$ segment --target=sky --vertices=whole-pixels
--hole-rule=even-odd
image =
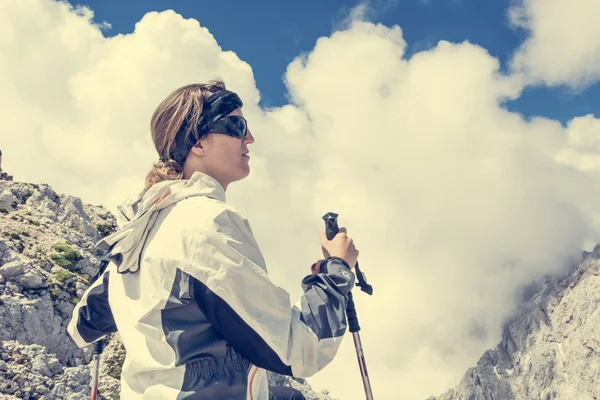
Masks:
[[[501,340],[502,326],[517,311],[524,287],[545,275],[562,273],[585,251],[600,242],[600,116],[600,44],[599,3],[586,0],[526,0],[488,2],[461,0],[254,2],[147,1],[66,3],[49,0],[5,0],[0,7],[0,103],[2,167],[19,181],[50,184],[56,191],[81,197],[86,202],[112,208],[138,191],[157,156],[149,134],[149,121],[156,105],[176,87],[220,76],[244,101],[244,111],[257,142],[251,145],[251,176],[228,187],[226,199],[248,218],[265,257],[271,278],[295,299],[301,295],[300,281],[320,254],[319,239],[325,212],[335,211],[360,251],[360,264],[374,288],[373,297],[357,291],[354,297],[362,329],[361,337],[376,399],[425,399],[457,385],[467,369]],[[307,381],[317,390],[327,389],[335,399],[361,399],[363,391],[352,339],[346,336],[335,361]]]

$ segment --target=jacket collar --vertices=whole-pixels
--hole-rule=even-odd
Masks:
[[[147,190],[142,191],[135,199],[129,200],[117,207],[117,218],[120,229],[98,242],[97,247],[110,252],[106,257],[117,264],[119,273],[138,271],[139,267],[139,256],[149,232],[154,224],[158,215],[157,211],[165,208],[189,197],[196,196],[204,196],[225,202],[226,198],[225,191],[218,181],[207,174],[196,171],[188,180],[169,180],[157,183]]]
[[[226,193],[224,189],[218,181],[209,175],[198,171],[196,171],[190,178],[187,184],[191,187],[196,187],[198,186],[203,188],[206,196],[219,200],[226,203]]]

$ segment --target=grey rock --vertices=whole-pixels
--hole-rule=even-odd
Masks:
[[[37,289],[41,288],[46,287],[45,281],[43,277],[34,272],[29,271],[24,274],[17,277],[17,281],[23,288],[30,289]]]
[[[6,244],[4,240],[0,238],[0,266],[8,262],[13,260],[17,255],[14,251],[12,251],[10,247]]]
[[[10,210],[14,210],[13,203],[17,203],[17,199],[9,189],[7,188],[0,187],[0,209]]]
[[[506,324],[501,343],[493,350],[486,351],[474,368],[469,369],[458,386],[438,397],[430,397],[431,400],[537,399],[600,399],[600,247],[596,247],[593,252],[583,253],[584,259],[579,263],[564,278],[551,277],[535,287],[527,298],[521,315]]]
[[[9,186],[11,192],[17,197],[19,204],[24,204],[27,198],[31,195],[34,188],[33,186],[25,183],[16,182]]]
[[[62,366],[56,357],[52,357],[47,354],[38,354],[32,361],[32,371],[44,376],[48,377],[52,377],[62,372]]]
[[[28,266],[31,267],[21,260],[18,259],[4,264],[0,268],[0,275],[7,279],[16,277],[16,276],[24,274]]]
[[[63,196],[62,200],[62,204],[64,208],[64,211],[60,218],[60,222],[64,225],[90,237],[95,241],[98,239],[98,234],[95,227],[91,222],[90,218],[84,210],[83,205],[80,199],[70,196]]]
[[[60,212],[60,201],[58,195],[47,185],[40,185],[37,189],[31,190],[32,194],[26,198],[25,204],[36,210],[38,215],[45,217],[54,222],[58,221],[58,215]]]
[[[100,265],[100,259],[92,255],[86,256],[81,260],[77,264],[77,268],[80,273],[90,276],[94,276],[98,272]],[[83,289],[87,289],[87,283]]]
[[[63,234],[62,238],[66,240],[72,244],[76,246],[81,246],[83,242],[79,235],[75,232],[67,232]]]
[[[65,317],[55,310],[50,294],[36,298],[28,298],[24,296],[4,295],[0,293],[0,299],[2,303],[0,310],[0,340],[16,340],[21,343],[32,344],[37,344],[45,347],[47,351],[56,354],[59,360],[67,361],[73,354],[76,347],[72,341],[67,338],[65,326]]]

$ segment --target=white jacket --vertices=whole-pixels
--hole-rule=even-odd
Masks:
[[[268,276],[264,260],[247,220],[236,210],[225,202],[225,192],[218,182],[208,175],[197,172],[189,180],[167,181],[156,184],[133,202],[120,207],[118,217],[126,222],[120,230],[99,242],[99,248],[110,250],[108,267],[87,290],[73,312],[68,331],[79,348],[86,346],[118,330],[127,351],[121,377],[121,400],[151,399],[237,399],[267,400],[269,395],[265,369],[296,377],[309,377],[321,370],[334,358],[346,329],[347,294],[354,285],[354,275],[342,259],[330,258],[321,263],[320,273],[307,275],[301,283],[305,293],[293,307],[289,294],[272,283]]]

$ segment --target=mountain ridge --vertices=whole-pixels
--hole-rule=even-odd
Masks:
[[[515,400],[543,399],[600,400],[600,244],[591,252],[584,251],[580,262],[573,264],[565,275],[549,277],[536,285],[538,290],[529,289],[531,294],[524,304],[523,312],[506,323],[504,328],[501,342],[492,350],[485,351],[475,367],[469,368],[458,385],[439,396],[432,396],[427,400],[486,400],[490,399]]]

